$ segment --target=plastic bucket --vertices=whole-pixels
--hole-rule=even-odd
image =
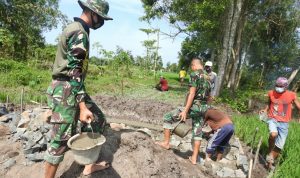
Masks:
[[[179,121],[176,125],[173,131],[173,133],[177,135],[182,138],[186,136],[191,129],[192,128],[185,123],[186,122]]]
[[[67,144],[68,146],[71,150],[74,156],[74,159],[78,164],[85,165],[91,164],[96,162],[98,158],[102,144],[106,141],[105,137],[98,133],[83,132],[85,133],[77,134],[75,135],[68,140]]]

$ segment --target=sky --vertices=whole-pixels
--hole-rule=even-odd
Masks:
[[[115,20],[109,21],[105,21],[105,25],[95,31],[91,29],[90,38],[90,48],[91,46],[90,56],[97,56],[97,52],[92,47],[95,42],[99,42],[105,50],[115,51],[117,46],[119,46],[125,50],[131,51],[134,56],[140,55],[141,56],[145,56],[145,49],[142,45],[142,41],[147,40],[147,34],[139,30],[142,28],[150,28],[148,23],[140,21],[139,18],[145,14],[140,0],[106,0],[109,2],[110,8],[108,15]],[[178,53],[181,48],[181,43],[184,39],[184,36],[179,36],[174,39],[161,34],[159,43],[160,43],[159,55],[162,57],[165,66],[167,62],[178,63]],[[76,0],[60,0],[59,9],[70,19],[80,16],[82,11]],[[175,31],[165,20],[156,20],[150,24],[152,28],[157,28],[166,33]],[[61,24],[58,28],[44,33],[47,44],[56,44],[56,39],[62,30]],[[149,39],[157,39],[157,35],[152,35]]]

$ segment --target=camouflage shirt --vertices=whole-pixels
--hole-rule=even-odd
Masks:
[[[73,94],[75,94],[77,103],[78,102],[84,101],[84,97],[86,94],[84,83],[88,67],[89,49],[89,28],[83,20],[79,18],[74,18],[74,22],[70,24],[65,28],[60,37],[57,51],[52,74],[53,79],[57,79],[62,78],[69,80],[71,85]]]
[[[195,71],[190,74],[190,81],[189,85],[190,87],[194,87],[196,88],[196,92],[195,96],[194,101],[199,100],[197,101],[202,101],[207,102],[209,98],[211,90],[211,85],[209,81],[209,77],[205,71],[203,70],[197,70],[199,71]]]

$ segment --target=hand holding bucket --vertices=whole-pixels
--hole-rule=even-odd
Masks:
[[[268,120],[267,112],[263,110],[259,112],[259,119],[264,122],[267,122]]]
[[[177,135],[182,138],[186,136],[191,129],[191,127],[189,126],[184,122],[180,120],[181,121],[177,122],[175,126],[173,131],[171,132]]]

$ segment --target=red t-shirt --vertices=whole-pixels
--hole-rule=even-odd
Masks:
[[[167,91],[168,89],[168,83],[166,79],[162,79],[160,80],[161,88],[162,91]]]
[[[292,104],[296,98],[296,93],[289,91],[285,91],[285,92],[280,94],[273,90],[268,92],[268,95],[270,99],[270,103],[268,116],[269,118],[273,118],[278,121],[283,122],[288,122],[291,120],[292,110]]]

